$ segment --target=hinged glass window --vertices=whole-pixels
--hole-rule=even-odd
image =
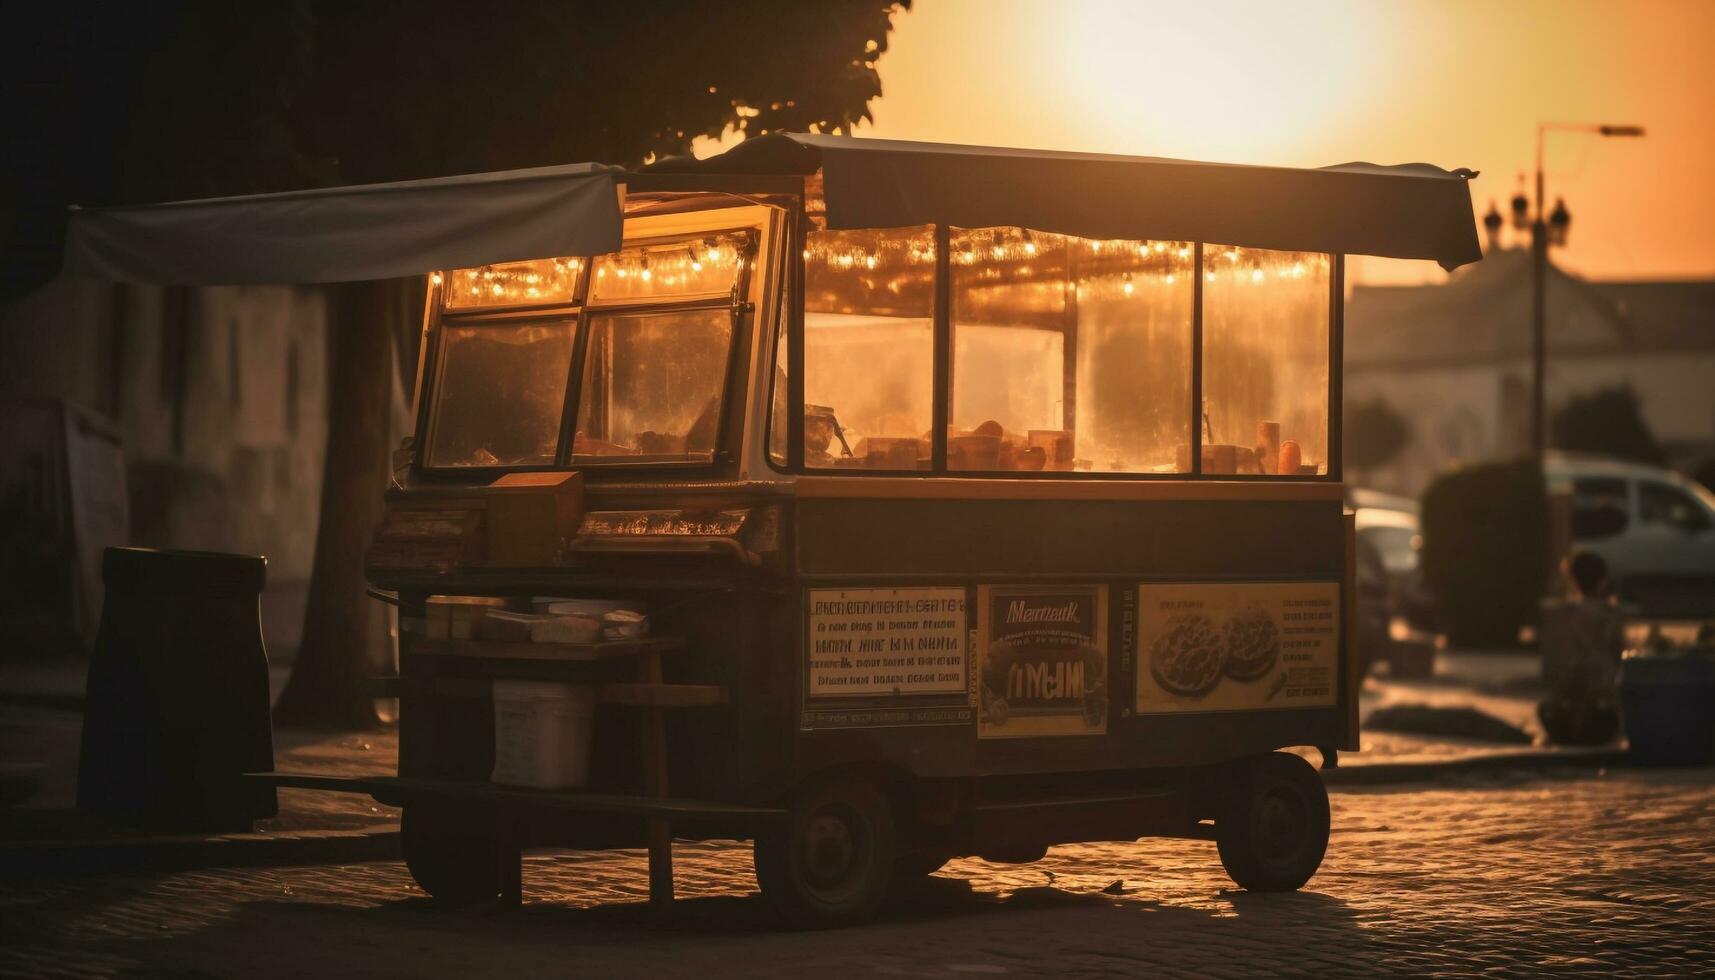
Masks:
[[[529,306],[570,303],[574,301],[579,276],[587,265],[586,259],[575,257],[530,260],[454,270],[445,274],[443,303],[447,309],[456,310],[509,306]]]
[[[710,462],[716,449],[734,324],[734,311],[725,307],[646,313],[607,311],[590,313],[573,452],[573,462]]]
[[[575,336],[575,318],[503,323],[443,324],[440,339],[440,370],[429,437],[431,467],[547,466],[555,461]]]
[[[753,238],[748,232],[718,234],[630,246],[618,252],[595,258],[590,303],[637,302],[665,302],[700,296],[731,295],[753,247]]]

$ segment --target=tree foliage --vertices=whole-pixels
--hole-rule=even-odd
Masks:
[[[1342,432],[1342,442],[1346,466],[1361,471],[1383,466],[1394,460],[1411,443],[1412,433],[1409,420],[1396,411],[1383,395],[1370,399],[1349,401],[1346,406]]]
[[[253,4],[208,0],[166,0],[145,4],[96,0],[66,0],[31,6],[10,22],[2,88],[10,123],[3,167],[8,291],[31,288],[57,271],[65,206],[114,204],[399,179],[593,160],[634,166],[655,155],[687,152],[693,140],[735,128],[749,136],[780,129],[842,131],[870,117],[870,102],[882,92],[875,61],[886,50],[893,15],[911,0],[726,0],[720,4],[677,0],[521,0],[500,4],[424,0],[404,6],[373,0],[300,0]]]
[[[1595,453],[1657,465],[1665,464],[1666,456],[1642,416],[1636,393],[1628,384],[1600,389],[1571,399],[1553,415],[1551,423],[1552,444],[1559,449]]]
[[[1438,617],[1454,646],[1494,648],[1514,646],[1520,626],[1536,622],[1537,604],[1545,580],[1549,537],[1545,482],[1540,464],[1532,459],[1471,465],[1440,474],[1425,491],[1421,509],[1423,574],[1436,603]]]
[[[257,4],[188,0],[145,4],[74,0],[31,8],[36,24],[14,22],[9,37],[34,42],[4,66],[14,131],[6,152],[6,291],[31,289],[58,270],[65,204],[113,204],[392,180],[592,160],[628,165],[689,150],[694,139],[736,129],[748,137],[779,129],[841,131],[870,118],[870,102],[882,93],[875,61],[886,49],[893,14],[911,0],[724,0],[515,0],[502,4],[423,0],[407,5],[369,0],[294,0]],[[364,662],[378,635],[369,601],[362,593],[362,551],[379,516],[385,469],[388,319],[412,316],[393,283],[336,288],[330,301],[330,430],[315,562],[303,646],[276,713],[299,723],[357,726],[374,721]]]

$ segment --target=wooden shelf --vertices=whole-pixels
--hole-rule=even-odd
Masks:
[[[600,685],[596,688],[596,700],[601,704],[640,706],[666,708],[708,707],[727,704],[729,693],[725,686],[705,685],[635,683],[612,683]]]
[[[592,662],[678,651],[686,646],[682,637],[662,636],[638,639],[581,644],[538,642],[513,642],[472,639],[435,639],[419,638],[410,644],[410,653],[418,655],[503,660],[566,662]]]
[[[426,799],[459,799],[579,813],[629,815],[646,817],[735,818],[770,821],[786,817],[784,810],[707,801],[571,791],[550,791],[500,786],[493,783],[379,776],[347,777],[305,773],[266,772],[245,774],[244,779],[264,782],[280,788],[297,788],[368,794],[380,802],[395,806]]]

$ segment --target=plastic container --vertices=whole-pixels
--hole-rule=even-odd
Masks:
[[[505,600],[493,597],[443,595],[430,595],[425,603],[427,636],[434,639],[469,639],[478,636],[481,621],[489,611],[504,608]]]
[[[1696,650],[1678,650],[1668,653],[1629,652],[1621,666],[1618,684],[1632,762],[1648,766],[1706,766],[1715,764],[1715,654]]]
[[[490,781],[501,785],[548,790],[578,789],[587,783],[590,763],[594,707],[594,690],[586,685],[542,681],[496,680],[493,685],[495,728],[495,764]]]
[[[645,607],[643,602],[635,600],[590,599],[562,599],[535,600],[539,612],[555,615],[574,615],[600,617],[609,612],[620,610],[643,612]]]

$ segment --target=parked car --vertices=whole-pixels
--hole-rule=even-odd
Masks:
[[[1551,493],[1569,495],[1572,504],[1571,523],[1575,548],[1596,553],[1608,562],[1611,581],[1621,598],[1638,606],[1645,614],[1659,616],[1691,616],[1715,614],[1715,495],[1688,477],[1666,468],[1581,454],[1553,453],[1545,461],[1545,475]]]
[[[1360,542],[1366,543],[1375,550],[1385,577],[1391,617],[1402,617],[1415,629],[1433,628],[1434,605],[1423,579],[1420,563],[1422,538],[1418,516],[1414,511],[1397,506],[1360,506],[1355,511],[1356,532]]]
[[[1433,642],[1425,631],[1433,628],[1434,603],[1423,582],[1419,558],[1422,540],[1414,501],[1355,488],[1348,496],[1354,508],[1357,541],[1358,645],[1368,669],[1378,662],[1388,662],[1390,676],[1427,676],[1433,669]]]

